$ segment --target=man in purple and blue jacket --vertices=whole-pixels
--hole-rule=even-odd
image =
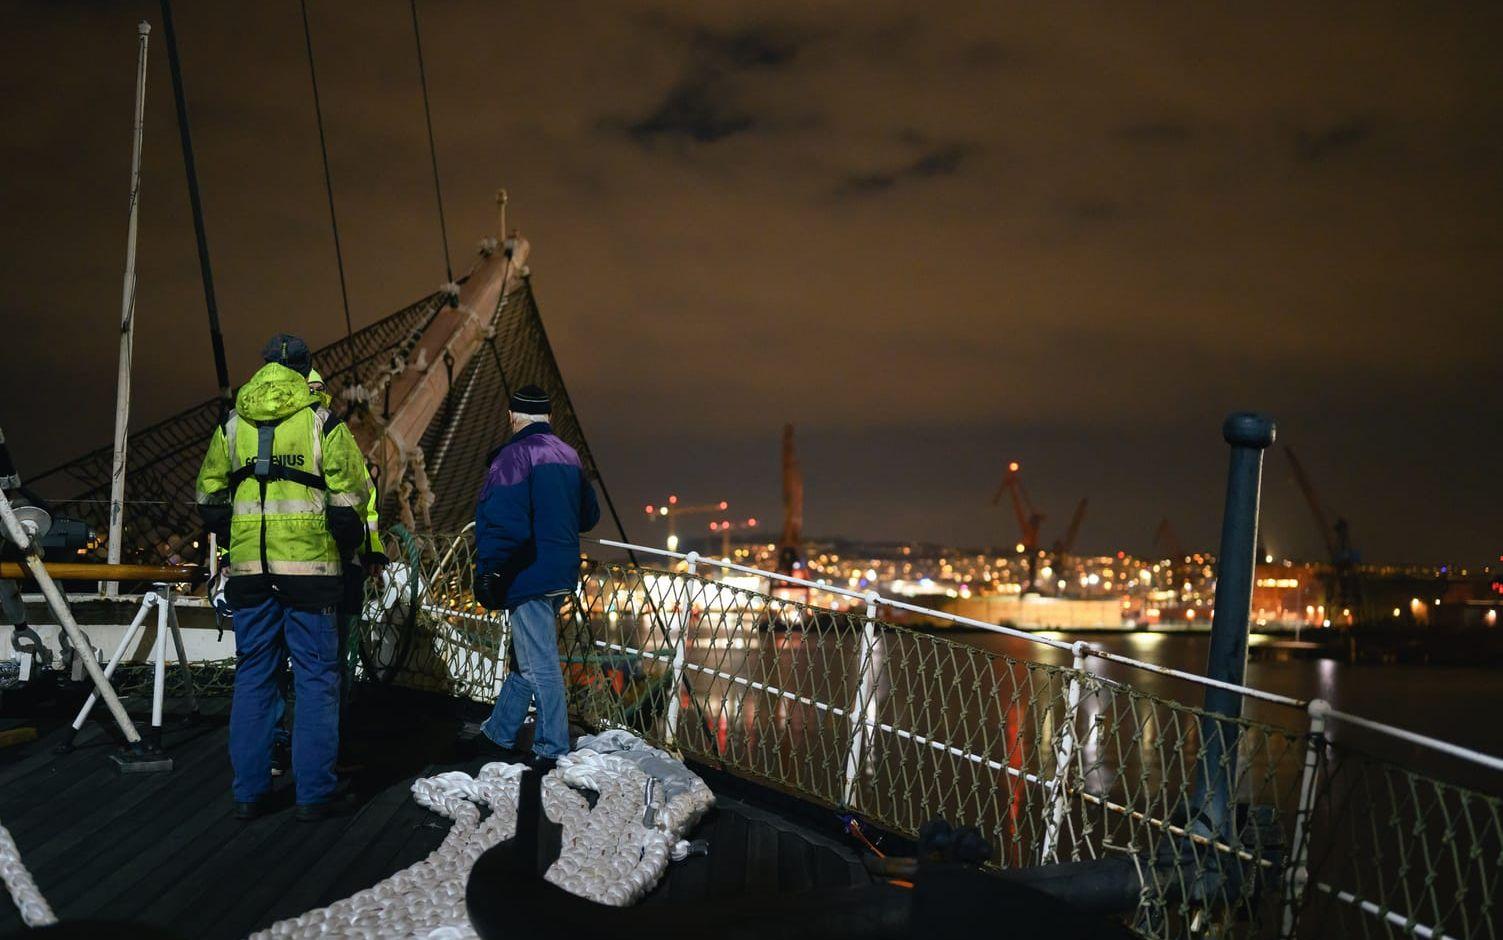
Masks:
[[[513,394],[509,402],[512,436],[492,457],[476,508],[476,596],[486,608],[506,610],[510,624],[512,665],[492,713],[482,728],[485,736],[509,757],[516,748],[517,735],[535,698],[537,711],[533,750],[536,759],[550,762],[569,752],[566,703],[557,645],[557,613],[562,600],[577,589],[580,569],[579,535],[597,524],[601,513],[577,452],[553,433],[548,422],[552,403],[544,390],[529,384]]]

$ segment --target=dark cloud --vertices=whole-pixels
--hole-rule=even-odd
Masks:
[[[975,149],[973,145],[962,143],[952,143],[933,147],[912,160],[893,169],[869,173],[848,175],[836,188],[836,196],[857,196],[886,191],[907,180],[922,180],[948,176],[958,173],[964,162]]]
[[[1490,337],[1503,296],[1503,180],[1496,161],[1503,96],[1503,4],[1430,5],[1373,0],[1358,19],[1335,6],[1272,0],[1268,8],[1097,5],[767,1],[748,3],[448,0],[423,8],[429,85],[455,272],[467,270],[476,240],[496,233],[495,188],[510,190],[509,222],[532,240],[534,284],[555,350],[612,493],[627,506],[692,493],[762,515],[776,514],[780,425],[798,423],[810,532],[986,544],[1009,536],[1007,517],[982,511],[1005,458],[1023,459],[1035,497],[1057,519],[1088,493],[1092,514],[1083,549],[1145,546],[1164,515],[1189,545],[1214,547],[1226,465],[1219,425],[1229,409],[1269,410],[1371,559],[1497,558],[1503,508],[1497,497],[1499,385]],[[34,472],[110,441],[137,20],[155,5],[12,0],[0,58],[24,64],[45,48],[49,67],[0,70],[8,133],[0,145],[0,319],[8,366],[0,375],[0,420],[23,471]],[[344,332],[297,5],[200,0],[177,8],[220,310],[234,380],[247,376],[267,334],[290,328],[320,346]],[[368,325],[446,280],[406,5],[310,4],[354,325]],[[132,425],[141,428],[214,393],[214,375],[160,29],[151,34]],[[1322,550],[1298,493],[1270,456],[1264,514],[1274,551],[1317,556]]]
[[[734,92],[726,88],[721,81],[695,76],[682,81],[672,87],[654,110],[640,119],[625,126],[625,133],[638,143],[650,144],[659,139],[712,143],[752,129],[758,123],[752,115],[736,103]]]
[[[1364,116],[1355,117],[1315,130],[1301,129],[1296,132],[1294,144],[1296,158],[1301,162],[1310,163],[1319,162],[1337,154],[1356,148],[1372,136],[1374,128],[1372,119]]]
[[[654,108],[636,120],[608,119],[603,126],[621,127],[630,139],[645,146],[661,140],[708,144],[758,128],[760,120],[744,102],[746,96],[736,80],[744,73],[784,68],[794,61],[807,40],[784,28],[762,25],[722,31],[701,27],[685,28],[683,24],[659,19],[655,23],[684,49],[686,58],[682,74]]]

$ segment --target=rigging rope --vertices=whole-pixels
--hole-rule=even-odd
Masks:
[[[447,232],[431,114],[431,110],[419,24],[417,0],[410,0],[413,30],[429,145],[434,187],[437,205],[447,282],[454,282]],[[498,234],[504,239],[506,233],[502,232]]]
[[[356,365],[351,316],[332,182],[314,55],[308,16],[306,0],[300,0],[301,13],[321,151],[325,185],[338,270],[346,331],[351,360],[346,369],[353,375]]]

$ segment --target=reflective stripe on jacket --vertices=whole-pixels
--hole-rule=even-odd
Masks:
[[[277,594],[296,607],[333,607],[340,599],[342,560],[364,540],[361,515],[370,491],[363,455],[347,426],[317,409],[318,397],[308,390],[304,376],[274,362],[264,366],[239,390],[235,411],[214,433],[197,480],[197,499],[206,522],[217,529],[228,516],[229,576],[225,594],[233,607],[251,606]]]

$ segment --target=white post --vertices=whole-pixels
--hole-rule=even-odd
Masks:
[[[104,670],[105,679],[111,679],[124,654],[139,633],[154,602],[155,594],[148,594],[143,597],[142,603],[135,617],[129,626]],[[98,692],[91,692],[70,727],[75,734],[81,730],[98,698]]]
[[[875,727],[876,711],[875,693],[876,679],[875,667],[877,606],[881,596],[874,591],[866,593],[866,607],[859,664],[860,677],[857,695],[849,716],[852,727],[852,737],[846,760],[843,805],[849,807],[854,806],[867,741]]]
[[[1073,654],[1072,673],[1067,692],[1067,707],[1055,755],[1056,766],[1045,823],[1045,833],[1041,849],[1040,864],[1046,864],[1057,860],[1059,834],[1067,807],[1069,774],[1075,751],[1075,729],[1081,696],[1081,686],[1091,649],[1089,644],[1078,640],[1072,647]]]
[[[1314,699],[1308,704],[1309,728],[1306,754],[1289,862],[1285,868],[1283,917],[1280,938],[1294,938],[1298,911],[1304,896],[1308,880],[1308,845],[1313,807],[1317,785],[1317,775],[1320,755],[1325,743],[1324,730],[1330,706],[1326,700]]]
[[[667,742],[671,745],[676,745],[680,710],[680,699],[686,655],[685,627],[692,608],[686,582],[685,589],[685,612],[674,611],[670,629],[670,641],[673,647],[670,694],[667,708],[666,729]],[[691,550],[686,557],[688,573],[691,578],[697,576],[699,554]]]
[[[138,24],[138,62],[126,257],[122,293],[119,360],[117,378],[117,399],[112,469],[107,559],[110,564],[120,564],[123,533],[123,505],[126,471],[132,349],[136,284],[136,253],[147,64],[147,53],[150,25],[144,20]],[[110,581],[105,586],[105,594],[118,597],[119,581]]]
[[[167,637],[170,630],[169,621],[171,598],[170,587],[161,583],[154,585],[154,592],[157,598],[158,620],[153,656],[154,668],[152,711],[152,726],[159,735],[162,726],[165,685],[165,667]]]
[[[168,609],[168,621],[176,654],[186,685],[186,691],[190,712],[196,718],[199,710],[194,687],[193,677],[174,604],[172,602],[172,593],[170,585],[161,585],[165,589]],[[345,664],[341,661],[340,668],[345,669]]]

